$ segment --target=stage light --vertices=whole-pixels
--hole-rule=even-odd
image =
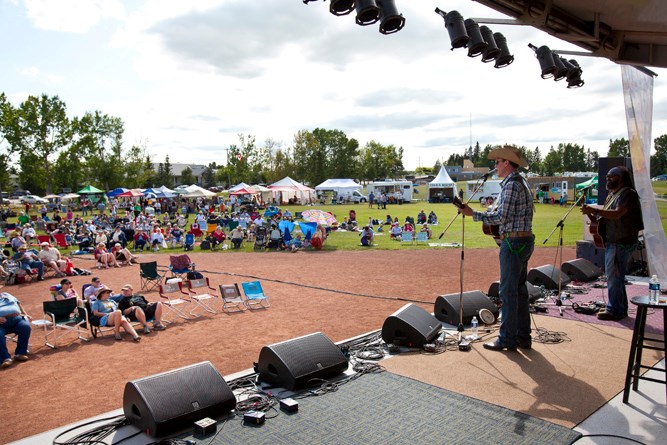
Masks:
[[[567,74],[567,88],[577,88],[583,86],[584,82],[581,78],[582,70],[579,65],[575,60],[571,59],[569,61],[564,58],[560,58],[566,68],[568,69]]]
[[[481,33],[480,28],[476,21],[472,19],[466,19],[464,22],[465,28],[470,40],[468,44],[468,57],[475,57],[481,54],[485,50],[488,45],[484,40]]]
[[[448,13],[443,11],[436,7],[435,12],[439,14],[444,19],[446,28],[450,38],[452,49],[464,47],[467,45],[470,39],[466,32],[463,18],[459,12],[454,10]]]
[[[486,63],[493,61],[497,59],[501,52],[496,43],[492,30],[486,26],[480,26],[480,32],[484,40],[487,45],[482,54],[482,62]]]
[[[535,51],[536,56],[540,65],[541,71],[541,75],[542,79],[552,78],[557,70],[557,68],[554,61],[554,57],[553,53],[549,47],[545,46],[536,47],[529,43],[528,46]]]
[[[333,15],[340,16],[348,14],[355,8],[355,0],[330,0],[330,11]]]
[[[510,54],[506,39],[501,33],[498,32],[493,34],[494,39],[500,50],[500,55],[496,59],[494,67],[497,68],[502,68],[507,66],[511,64],[514,60],[514,56]]]
[[[566,77],[568,70],[564,65],[564,64],[560,56],[559,56],[554,52],[552,52],[552,54],[555,66],[556,66],[556,70],[554,74],[554,81],[558,81],[561,80]]]
[[[380,7],[377,5],[376,0],[356,0],[356,22],[358,25],[365,26],[376,23],[380,19],[381,11]]]
[[[381,17],[379,31],[383,34],[391,34],[399,31],[405,26],[405,18],[399,13],[394,0],[378,0],[381,8]]]

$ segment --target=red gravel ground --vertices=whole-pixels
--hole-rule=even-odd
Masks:
[[[44,346],[44,332],[35,327],[31,339],[31,359],[0,372],[2,387],[0,405],[4,407],[0,443],[12,441],[121,407],[123,388],[127,381],[206,360],[211,361],[223,376],[251,368],[262,346],[320,331],[336,342],[380,328],[387,317],[408,302],[415,302],[431,312],[437,295],[460,292],[461,249],[437,248],[425,250],[381,251],[262,252],[250,253],[234,252],[192,253],[190,257],[215,286],[259,279],[270,298],[271,308],[235,314],[209,314],[193,320],[179,320],[163,331],[144,336],[140,343],[133,343],[127,335],[121,343],[108,336],[85,343],[68,334],[59,348],[54,350]],[[465,249],[463,289],[487,291],[491,283],[499,278],[497,249]],[[48,288],[59,280],[51,279],[26,285],[6,286],[3,290],[19,298],[33,318],[42,318],[41,302],[50,299]],[[92,272],[118,293],[123,284],[131,282],[138,291],[140,282],[138,265]],[[556,249],[552,248],[537,248],[530,262],[530,268],[555,263]],[[157,260],[162,269],[166,269],[169,260],[167,255],[144,254],[140,261]],[[94,265],[92,258],[78,257],[74,259],[75,267],[91,269]],[[82,285],[90,281],[90,276],[72,277],[75,288],[80,291]],[[575,248],[564,248],[562,262],[575,258]],[[150,301],[159,301],[158,292],[143,292]],[[12,353],[14,344],[7,342]]]

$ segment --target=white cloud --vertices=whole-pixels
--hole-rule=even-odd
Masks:
[[[94,27],[103,19],[107,18],[122,19],[124,15],[124,7],[122,3],[116,0],[24,0],[27,14],[35,27],[46,30],[76,33],[86,33]]]

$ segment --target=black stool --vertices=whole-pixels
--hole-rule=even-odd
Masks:
[[[623,403],[628,403],[631,383],[634,391],[638,391],[638,384],[640,379],[665,384],[667,393],[667,382],[664,380],[660,380],[640,375],[642,369],[655,370],[666,373],[665,369],[661,369],[653,366],[647,366],[641,365],[642,352],[644,348],[648,349],[657,350],[665,352],[665,345],[667,345],[667,312],[667,305],[650,304],[647,296],[632,297],[631,302],[637,306],[637,313],[634,328],[625,382],[623,398]],[[647,337],[644,333],[648,307],[663,311],[663,338]],[[661,344],[661,347],[645,344],[645,340]]]

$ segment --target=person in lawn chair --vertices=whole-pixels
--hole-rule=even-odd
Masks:
[[[122,314],[131,321],[143,324],[143,334],[149,334],[151,330],[148,324],[148,320],[153,320],[153,329],[158,330],[163,330],[167,328],[162,321],[163,306],[161,302],[157,302],[149,303],[143,295],[133,294],[133,286],[130,284],[125,284],[121,290],[122,299],[118,302],[118,307]]]

